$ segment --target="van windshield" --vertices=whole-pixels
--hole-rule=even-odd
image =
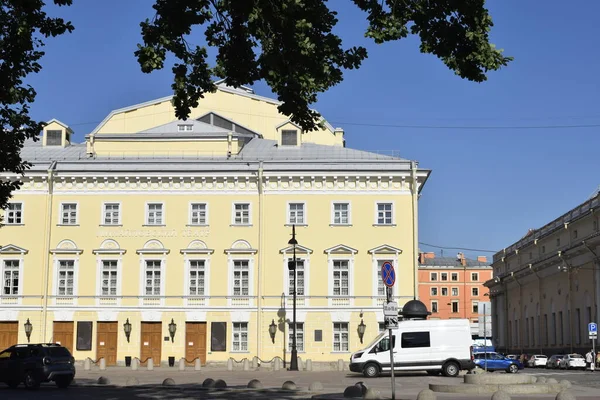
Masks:
[[[388,335],[389,334],[385,331],[383,331],[374,339],[372,341],[366,348],[370,348],[376,344],[378,342],[384,337]]]

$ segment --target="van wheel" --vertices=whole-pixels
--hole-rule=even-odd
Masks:
[[[40,384],[40,382],[35,375],[33,371],[29,371],[25,374],[24,381],[25,387],[30,390],[35,390],[39,388]]]
[[[443,365],[442,370],[443,375],[447,377],[454,377],[458,376],[460,370],[458,364],[454,362],[447,362],[447,363]]]
[[[512,373],[513,373],[513,374],[518,372],[518,368],[517,365],[513,364],[511,364],[507,370],[507,372]]]
[[[372,378],[379,376],[380,371],[378,366],[374,363],[370,363],[365,366],[363,370],[363,374],[365,377]]]

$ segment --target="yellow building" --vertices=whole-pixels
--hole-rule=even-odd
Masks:
[[[24,181],[3,214],[5,226],[0,229],[0,266],[4,280],[0,303],[0,346],[27,341],[25,323],[32,324],[31,342],[58,342],[70,348],[77,360],[105,358],[109,364],[122,363],[126,356],[165,362],[169,357],[201,358],[202,363],[257,356],[266,361],[289,350],[292,310],[290,261],[294,249],[288,243],[295,224],[297,244],[297,333],[299,356],[316,361],[344,359],[361,345],[357,329],[362,319],[366,327],[364,342],[375,336],[381,327],[384,291],[378,275],[382,261],[391,260],[399,273],[394,291],[400,305],[415,296],[417,197],[430,172],[408,160],[345,148],[344,131],[323,121],[321,130],[306,133],[277,111],[278,101],[255,95],[250,88],[230,88],[219,81],[217,91],[203,99],[187,121],[176,121],[171,96],[113,111],[79,144],[71,142],[72,130],[59,120],[49,121],[39,141],[26,143],[21,155],[33,165],[24,177],[3,176]],[[271,323],[278,327],[273,338],[269,331]]]

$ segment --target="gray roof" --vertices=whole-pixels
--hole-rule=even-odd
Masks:
[[[436,266],[441,267],[449,267],[464,268],[460,261],[455,257],[436,257],[434,258],[426,258],[423,263],[419,263],[420,267]],[[490,262],[481,262],[474,259],[466,258],[466,267],[490,267]]]
[[[24,146],[21,152],[21,157],[25,160],[35,164],[40,161],[48,161],[75,160],[86,159],[86,144],[84,143],[80,144],[74,143],[66,147],[58,146],[50,146],[42,147],[42,140],[35,141],[29,139],[25,141]]]
[[[139,134],[179,134],[183,133],[190,134],[190,133],[212,135],[219,134],[226,137],[230,132],[229,130],[192,119],[188,120],[178,120],[146,130],[136,133]],[[192,125],[193,129],[191,132],[178,132],[178,125]],[[103,135],[99,135],[96,137],[100,137]]]

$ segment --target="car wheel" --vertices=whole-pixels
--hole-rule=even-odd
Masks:
[[[373,378],[379,376],[380,372],[378,365],[373,363],[369,363],[364,367],[363,372],[364,377]]]
[[[40,381],[39,380],[36,376],[33,371],[29,371],[25,374],[24,381],[25,387],[30,390],[34,390],[38,389],[40,385]]]
[[[65,378],[58,378],[55,382],[58,388],[63,389],[67,388],[71,383],[72,382],[72,378],[68,377],[63,377]]]
[[[512,364],[508,367],[507,372],[509,373],[513,373],[513,374],[518,372],[518,366],[514,364]]]
[[[442,370],[443,375],[447,377],[457,377],[460,371],[458,364],[454,362],[447,362],[447,363],[443,365]]]
[[[5,383],[12,389],[14,389],[18,387],[20,382],[18,381],[9,381]]]

